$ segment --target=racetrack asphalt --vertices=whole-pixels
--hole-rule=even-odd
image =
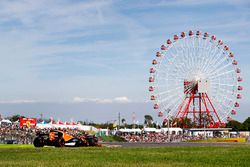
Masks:
[[[119,142],[102,142],[104,143],[99,143],[103,145],[103,146],[110,147],[136,147],[134,148],[143,147],[228,147],[236,145],[249,145],[250,143],[240,143],[234,142],[236,143],[222,142],[215,142],[217,143],[209,142],[188,142],[170,143],[137,143]]]

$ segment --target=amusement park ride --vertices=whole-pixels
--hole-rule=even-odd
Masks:
[[[203,35],[200,31],[192,32],[194,31],[189,31],[188,33],[182,32],[180,36],[174,35],[173,39],[168,39],[165,44],[161,45],[160,51],[156,52],[156,57],[152,62],[153,67],[150,68],[149,87],[151,94],[150,98],[154,103],[153,107],[158,113],[158,117],[165,117],[166,113],[172,116],[171,126],[178,126],[187,127],[185,120],[189,119],[193,128],[221,128],[225,127],[225,122],[231,120],[231,115],[236,115],[236,111],[239,106],[239,101],[242,97],[240,93],[244,88],[240,85],[243,79],[240,75],[241,70],[237,67],[238,63],[235,59],[233,52],[230,51],[228,46],[224,44],[222,40],[217,40],[215,35],[210,36],[206,31]]]

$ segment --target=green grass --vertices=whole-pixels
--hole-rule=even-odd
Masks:
[[[101,136],[102,140],[108,142],[113,142],[118,141],[119,142],[126,141],[124,139],[118,136]]]
[[[193,166],[191,167],[200,166],[241,166],[239,167],[250,166],[250,145],[245,144],[243,145],[235,145],[224,147],[175,147],[153,148],[106,148],[102,147],[74,148],[53,148],[55,147],[35,148],[30,145],[0,145],[0,166],[65,166],[105,166],[109,167],[130,166],[145,166],[149,167],[166,166]]]

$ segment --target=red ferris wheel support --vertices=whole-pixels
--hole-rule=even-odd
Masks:
[[[208,95],[209,83],[207,80],[189,81],[184,80],[184,96],[183,100],[179,106],[178,111],[175,116],[172,125],[173,126],[179,123],[179,124],[183,124],[183,126],[189,128],[185,122],[184,124],[184,120],[187,118],[191,119],[194,128],[198,127],[201,128],[213,128],[224,127],[225,125],[221,120],[213,104]]]

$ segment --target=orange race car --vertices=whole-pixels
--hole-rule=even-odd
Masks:
[[[42,147],[46,145],[49,146],[61,147],[66,146],[71,147],[90,146],[96,146],[98,145],[98,141],[96,137],[95,136],[87,135],[83,135],[76,137],[71,135],[64,131],[57,130],[53,130],[48,133],[38,133],[36,138],[34,139],[34,143],[33,141],[35,147]]]

